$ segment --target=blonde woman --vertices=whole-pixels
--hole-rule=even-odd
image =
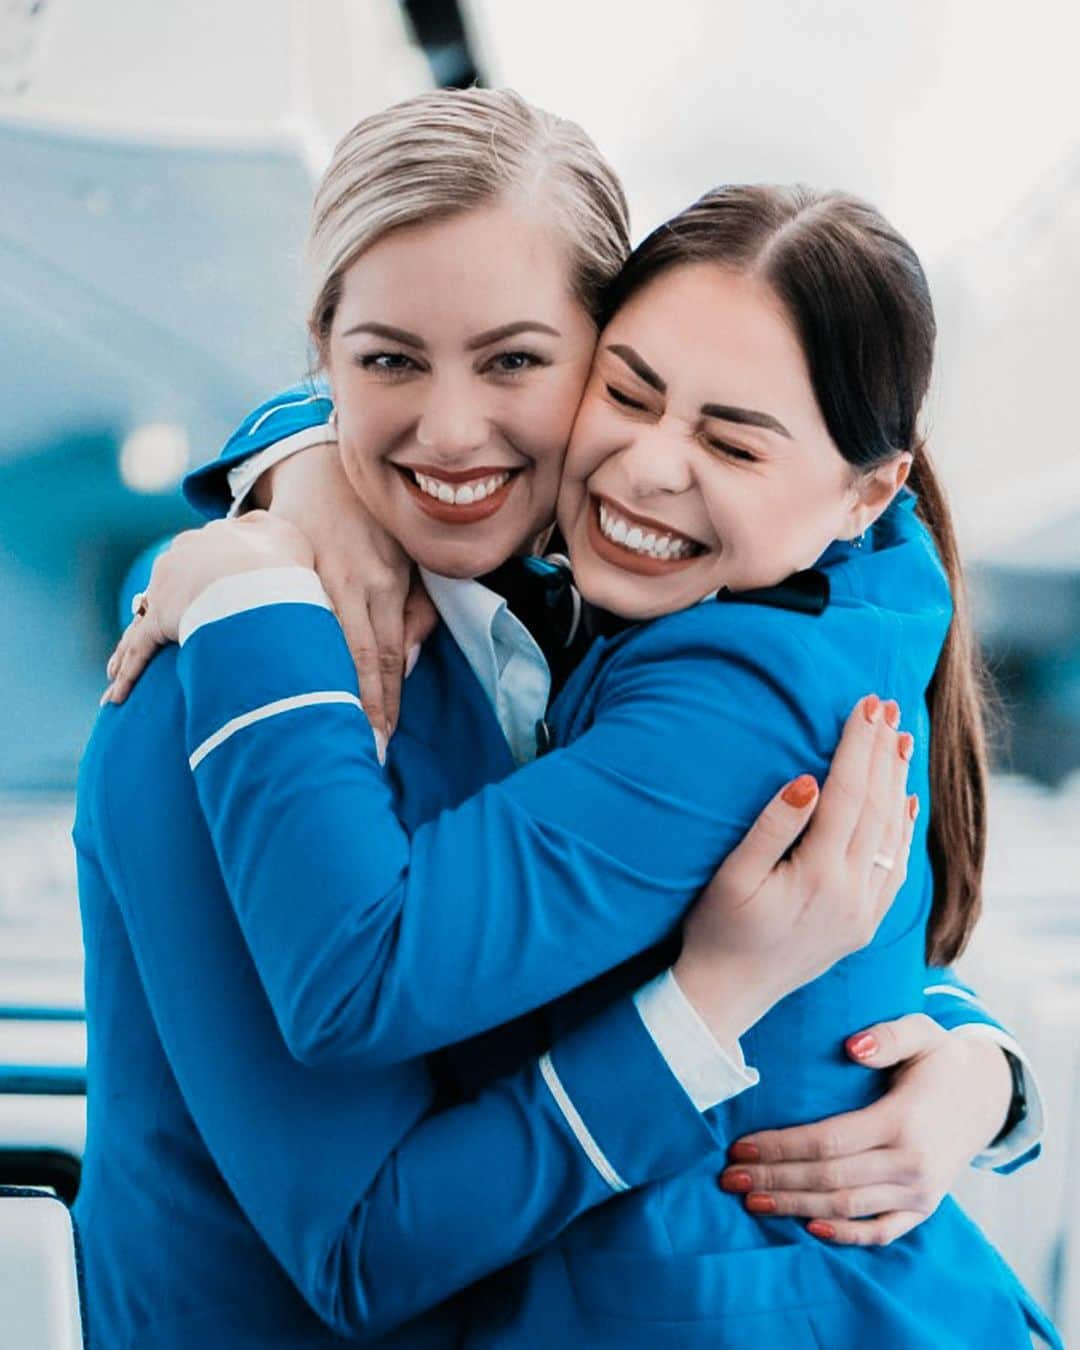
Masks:
[[[792,909],[767,900],[799,878],[799,870],[775,875],[740,913],[755,933],[736,936],[737,921],[714,894],[715,919],[732,937],[714,1016],[709,1095],[661,1094],[665,1078],[648,1076],[673,1018],[700,1031],[672,979],[573,1032],[566,1045],[455,1111],[430,1117],[394,1153],[387,1150],[432,1103],[419,1062],[378,1070],[300,1070],[274,1027],[227,906],[220,869],[256,864],[239,839],[216,837],[220,866],[200,816],[183,752],[174,660],[158,660],[123,714],[107,716],[87,759],[79,828],[89,932],[105,921],[124,930],[138,966],[112,979],[114,1017],[145,1001],[157,1021],[164,1077],[180,1087],[212,1156],[252,1222],[326,1321],[355,1333],[384,1328],[542,1242],[613,1189],[689,1163],[672,1145],[714,1151],[724,1132],[706,1141],[687,1105],[709,1107],[748,1083],[734,1041],[785,989],[824,968],[868,930],[832,923],[821,907],[811,932],[785,933]],[[539,169],[558,176],[550,123],[536,117],[532,159],[514,155],[526,115],[516,100],[475,95],[491,121],[481,148],[472,104],[434,100],[418,120],[410,108],[398,160],[425,164],[438,155],[438,126],[452,147],[440,184],[452,199],[434,226],[418,215],[341,252],[322,283],[331,301],[321,349],[334,387],[346,474],[414,556],[444,576],[483,573],[523,550],[550,519],[558,467],[595,339],[585,268],[576,266],[571,223],[589,212],[543,214],[559,197]],[[470,591],[458,589],[459,608],[427,645],[406,692],[406,716],[390,751],[396,808],[414,826],[513,767],[513,690],[485,687],[481,656],[466,666]],[[452,1003],[415,1020],[416,991],[384,985],[374,1026],[387,1040],[368,1062],[432,1050],[538,1005],[627,956],[628,933],[596,933],[584,952],[572,891],[520,938],[521,980],[473,990],[461,970]],[[862,790],[875,773],[902,793],[893,733],[883,715],[871,724],[861,712],[853,719],[848,757]],[[449,192],[470,181],[461,161],[469,146],[510,174],[463,203]],[[999,1082],[965,1052],[956,1059],[990,1087],[988,1116],[970,1151],[994,1135],[1004,1109]],[[316,1005],[324,992],[295,949],[294,1010]],[[827,787],[818,842],[827,855],[858,826],[830,813]],[[490,485],[480,501],[442,501],[419,480]],[[905,826],[888,817],[869,854],[900,850]],[[139,835],[121,849],[112,830],[133,808],[141,795]],[[273,951],[274,924],[245,934],[258,963]],[[605,1107],[596,1087],[614,1060],[623,1089]],[[252,1315],[233,1280],[236,1301],[212,1299],[218,1318]],[[890,892],[878,878],[865,922],[875,923]],[[648,1091],[650,1122],[634,1127],[630,1102]],[[410,1329],[402,1343],[425,1344],[438,1323]],[[528,1128],[508,1138],[493,1132],[509,1115]],[[229,712],[228,682],[214,694],[216,715]],[[466,471],[448,467],[454,455],[467,457],[469,478],[437,478]],[[153,764],[159,805],[146,797],[146,772]],[[161,590],[147,613],[168,624]],[[349,202],[339,179],[323,201]],[[220,587],[200,616],[212,628]],[[790,811],[810,811],[817,797],[812,790]],[[471,1127],[475,1162],[460,1153]],[[528,635],[517,634],[516,655],[529,654]],[[530,957],[529,944],[543,938],[544,959]],[[840,891],[867,891],[863,875]],[[221,1087],[243,1077],[236,1099]],[[574,1174],[575,1147],[588,1165]],[[337,169],[357,147],[345,143]],[[288,1305],[274,1303],[279,1327]],[[267,1153],[246,1152],[254,1137]]]

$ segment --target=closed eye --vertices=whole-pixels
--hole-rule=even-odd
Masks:
[[[755,463],[759,462],[758,456],[740,447],[735,446],[729,443],[720,441],[706,436],[705,441],[709,448],[731,458],[744,462]]]
[[[607,383],[606,388],[607,392],[613,400],[623,406],[640,411],[647,411],[646,405],[634,399],[620,390],[615,386]]]

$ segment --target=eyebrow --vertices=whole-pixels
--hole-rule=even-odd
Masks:
[[[758,427],[775,432],[791,440],[791,433],[782,422],[770,414],[760,411],[722,404],[707,403],[702,405],[700,411],[703,416],[738,424]]]
[[[647,384],[661,394],[666,393],[667,388],[666,381],[630,346],[623,344],[611,344],[606,349],[618,357],[636,374]]]
[[[561,332],[548,324],[534,320],[521,320],[506,324],[484,332],[469,340],[466,346],[467,350],[474,351],[525,332],[541,332],[556,337],[562,337]]]
[[[506,324],[484,332],[469,340],[466,350],[474,351],[525,332],[542,332],[561,338],[561,332],[550,325],[534,320],[521,320]],[[346,337],[358,334],[365,333],[409,346],[419,350],[426,350],[426,343],[421,336],[393,326],[376,322],[364,322],[351,327],[342,335]]]
[[[376,322],[366,322],[352,326],[342,335],[346,337],[362,333],[366,333],[400,343],[421,350],[426,350],[426,344],[421,336],[392,326]]]

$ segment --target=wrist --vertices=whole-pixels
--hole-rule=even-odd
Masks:
[[[713,955],[706,959],[696,959],[692,952],[684,949],[672,968],[672,974],[684,996],[721,1046],[732,1047],[782,996],[777,992],[770,991],[761,973],[744,964],[720,961]]]
[[[1013,1077],[1011,1067],[1004,1049],[994,1041],[979,1037],[961,1035],[955,1030],[952,1034],[962,1043],[966,1054],[974,1065],[976,1091],[973,1100],[980,1104],[979,1115],[981,1151],[992,1146],[999,1138],[1008,1121],[1013,1097]]]
[[[295,484],[297,493],[311,495],[313,473],[338,454],[335,442],[319,442],[293,451],[269,465],[256,481],[250,494],[252,505],[260,509],[269,510],[276,507],[278,513],[287,508]]]

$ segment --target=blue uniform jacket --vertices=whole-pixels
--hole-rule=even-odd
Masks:
[[[948,592],[935,553],[906,496],[880,521],[866,550],[836,545],[820,563],[833,599],[821,615],[797,614],[753,604],[705,605],[597,642],[551,711],[557,751],[415,825],[394,814],[421,764],[407,735],[383,774],[356,703],[352,664],[332,614],[311,605],[265,607],[198,629],[180,655],[187,739],[200,800],[241,929],[290,1052],[311,1065],[396,1065],[566,994],[547,1012],[546,1035],[572,1035],[642,976],[640,963],[603,973],[652,947],[657,966],[676,920],[785,775],[825,770],[847,711],[867,688],[898,699],[917,742],[911,786],[928,800],[926,691],[950,616]],[[770,1345],[881,1342],[894,1346],[1028,1343],[1027,1322],[1040,1316],[999,1257],[950,1201],[915,1233],[886,1250],[823,1248],[793,1222],[754,1220],[715,1186],[716,1156],[670,1180],[617,1198],[472,1300],[469,1345]],[[923,1006],[925,928],[932,892],[923,814],[905,887],[872,945],[778,1006],[743,1042],[763,1084],[712,1113],[720,1136],[803,1121],[867,1104],[882,1084],[844,1058],[840,1044],[850,1029]],[[502,1054],[487,1037],[480,1063],[465,1049],[454,1055],[460,1078],[474,1088],[530,1045],[522,1024],[506,1033]],[[438,701],[438,672],[422,661],[407,690],[407,702]]]
[[[554,1046],[543,1066],[532,1055],[516,1071],[436,1113],[434,1081],[423,1060],[380,1066],[305,1067],[291,1057],[274,1020],[224,890],[184,749],[181,697],[174,648],[157,658],[124,708],[104,710],[82,763],[75,834],[85,939],[88,1024],[88,1143],[76,1213],[84,1246],[93,1343],[115,1350],[338,1345],[343,1334],[366,1344],[401,1326],[387,1346],[455,1346],[463,1310],[450,1304],[412,1321],[469,1283],[549,1241],[581,1212],[613,1195],[612,1184],[580,1144],[585,1130],[630,1187],[671,1174],[717,1151],[718,1136],[672,1075],[629,1000],[619,1000]],[[504,771],[505,743],[457,648],[442,634],[428,653],[429,671],[444,696],[425,710],[431,718],[401,736],[401,754],[411,754],[418,819]],[[440,757],[428,744],[439,724],[469,756]]]
[[[76,1211],[85,1242],[92,1343],[109,1347],[337,1346],[340,1333],[365,1344],[402,1322],[385,1343],[411,1347],[456,1345],[474,1293],[419,1319],[415,1315],[475,1277],[551,1239],[583,1209],[614,1195],[533,1063],[455,1108],[431,1114],[432,1081],[417,1064],[375,1071],[304,1068],[288,1054],[229,905],[185,753],[175,649],[158,657],[124,708],[104,710],[82,765],[76,835],[86,947],[89,1026],[89,1131],[82,1186]],[[653,1049],[635,1012],[619,1002],[553,1050],[552,1063],[597,1144],[627,1184],[646,1181],[713,1154],[719,1146]],[[391,751],[395,806],[410,829],[512,771],[510,755],[490,707],[457,648],[440,629],[407,688],[403,723]],[[522,1060],[520,1029],[462,1050],[458,1076],[490,1079]],[[933,999],[944,1024],[988,1017],[959,995]]]

